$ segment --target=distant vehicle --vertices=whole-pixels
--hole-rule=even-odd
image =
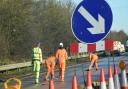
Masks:
[[[114,41],[113,44],[113,49],[114,53],[118,53],[119,54],[123,52],[125,52],[125,48],[123,43],[122,45],[120,41]]]
[[[120,52],[125,52],[125,48],[124,44],[121,44],[121,47]]]
[[[127,39],[125,46],[125,51],[128,52],[128,41]]]

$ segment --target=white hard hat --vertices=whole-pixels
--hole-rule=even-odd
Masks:
[[[63,47],[63,43],[62,42],[58,45],[62,47]]]

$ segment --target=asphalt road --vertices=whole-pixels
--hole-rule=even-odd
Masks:
[[[61,82],[57,79],[54,80],[55,88],[56,89],[71,89],[71,85],[72,77],[74,74],[76,69],[76,73],[78,84],[84,84],[84,79],[86,80],[86,71],[84,71],[84,78],[83,78],[82,65],[83,64],[79,64],[77,65],[73,65],[66,69],[65,77],[65,81],[63,82]],[[46,84],[41,84],[45,82],[43,82],[44,76],[44,74],[41,74],[40,79],[40,84],[36,84],[35,86],[34,81],[34,80],[33,76],[27,76],[21,79],[22,83],[22,89],[49,89],[49,84],[47,81]],[[107,81],[108,77],[108,59],[110,64],[110,65],[113,69],[113,57],[109,57],[105,58],[99,59],[98,63],[99,65],[99,69],[96,73],[95,69],[92,70],[92,81],[99,80],[100,78],[100,69],[103,68],[105,73],[105,77]],[[119,65],[119,61],[123,59],[124,61],[125,59],[127,66],[127,70],[128,68],[128,53],[123,54],[122,56],[118,56],[114,57],[114,61],[116,62],[114,62],[117,66],[119,74],[120,76],[121,69],[120,71]],[[89,62],[85,62],[87,63],[83,63],[84,67],[84,70],[86,70],[88,68]],[[58,72],[56,72],[56,79],[58,76]]]

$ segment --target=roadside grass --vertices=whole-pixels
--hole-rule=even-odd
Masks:
[[[4,65],[11,64],[15,63],[15,62],[9,59],[0,59],[0,65]]]

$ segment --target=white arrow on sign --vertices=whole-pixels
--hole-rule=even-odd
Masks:
[[[90,33],[93,34],[100,34],[105,33],[105,23],[104,18],[100,15],[98,15],[98,20],[100,21],[98,21],[85,9],[82,5],[78,10],[78,11],[88,22],[92,24],[93,28],[87,28]]]

